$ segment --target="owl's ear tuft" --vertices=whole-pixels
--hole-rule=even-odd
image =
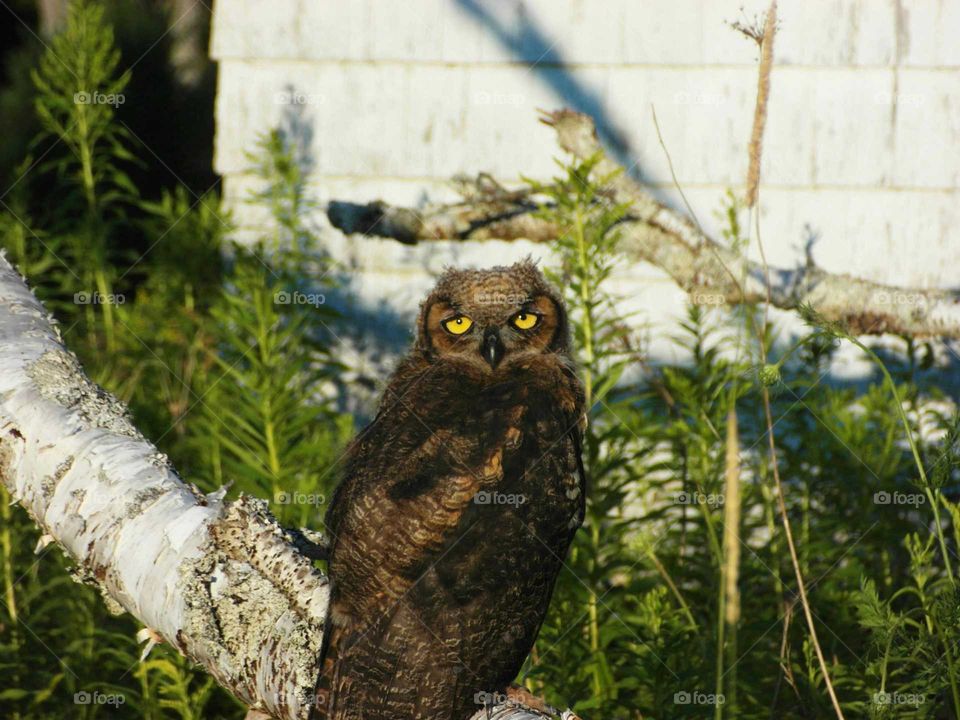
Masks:
[[[433,350],[428,329],[428,318],[431,307],[436,303],[431,294],[422,302],[420,306],[417,324],[417,335],[415,343],[415,349],[425,354],[430,354]]]
[[[421,304],[418,322],[418,332],[415,348],[425,355],[432,356],[441,350],[443,345],[448,339],[441,326],[441,320],[453,313],[453,308],[444,295],[434,292]]]
[[[532,308],[541,316],[544,336],[542,348],[548,351],[568,354],[570,349],[568,322],[564,304],[550,286],[544,284],[544,288],[532,300]]]

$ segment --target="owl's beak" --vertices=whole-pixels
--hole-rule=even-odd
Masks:
[[[481,346],[481,353],[483,357],[494,370],[502,359],[505,351],[505,348],[500,337],[499,328],[493,327],[485,329]]]

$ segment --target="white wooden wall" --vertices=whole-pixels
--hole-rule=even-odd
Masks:
[[[678,201],[650,116],[654,106],[679,179],[703,226],[715,232],[724,191],[743,187],[756,83],[757,46],[729,28],[727,23],[764,13],[765,2],[748,0],[216,0],[211,53],[219,63],[216,166],[241,221],[252,227],[258,218],[242,204],[251,188],[248,155],[259,133],[279,125],[292,130],[304,143],[316,198],[407,203],[450,197],[444,181],[454,173],[490,172],[502,180],[553,174],[556,149],[551,130],[538,124],[536,108],[576,107],[594,113],[622,139],[621,158],[668,199]],[[813,256],[824,267],[885,282],[926,286],[960,287],[960,0],[782,0],[763,164],[762,231],[770,262],[781,266],[802,262],[805,238],[816,234]],[[350,269],[350,290],[362,323],[381,312],[395,311],[400,322],[408,318],[444,263],[489,265],[544,251],[525,243],[441,244],[410,248],[388,241],[343,237],[331,230],[324,235],[335,255]],[[682,307],[683,296],[662,272],[650,267],[624,268],[616,286],[654,327],[654,355],[670,356],[669,343],[655,331]]]

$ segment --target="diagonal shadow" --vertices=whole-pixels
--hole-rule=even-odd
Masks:
[[[612,118],[600,96],[593,90],[569,72],[567,63],[555,40],[551,40],[532,20],[522,5],[518,5],[519,20],[515,26],[509,25],[498,18],[490,11],[490,4],[475,0],[456,0],[456,4],[472,18],[484,27],[517,59],[528,63],[530,73],[553,90],[562,99],[562,103],[589,115],[594,119],[597,130],[608,152],[624,166],[633,166],[636,153],[631,150],[627,134]]]

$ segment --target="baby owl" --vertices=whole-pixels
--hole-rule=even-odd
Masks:
[[[357,436],[348,451],[344,476],[333,497],[325,522],[331,538],[329,565],[331,597],[314,716],[334,720],[467,720],[490,699],[506,692],[535,641],[569,545],[585,514],[585,481],[580,454],[585,399],[571,354],[567,314],[560,297],[530,261],[482,270],[447,270],[420,308],[416,343],[389,380],[374,421]]]

